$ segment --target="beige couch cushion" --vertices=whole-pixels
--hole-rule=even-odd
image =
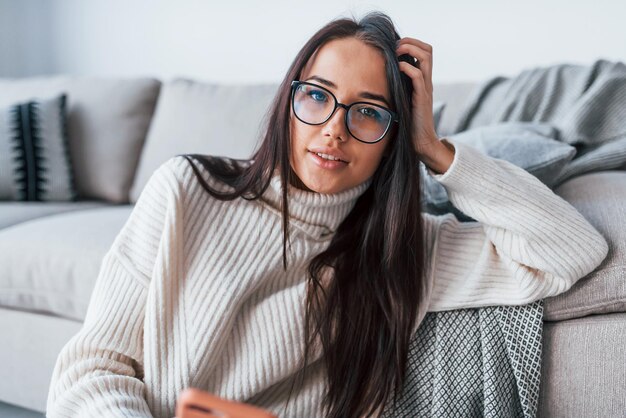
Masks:
[[[31,220],[11,227],[0,230],[0,306],[35,311],[42,311],[77,320],[83,320],[100,267],[103,258],[131,213],[132,205],[122,205],[117,207],[98,208],[59,214]]]
[[[55,364],[60,351],[70,338],[78,332],[82,326],[82,322],[30,312],[0,308],[0,335],[2,335],[2,344],[0,344],[0,358],[2,362],[0,385],[0,401],[20,406],[45,413],[48,390]],[[20,418],[35,417],[39,415],[4,415],[0,412],[2,418]]]
[[[71,162],[74,168],[79,198],[102,199],[114,202],[128,202],[128,196],[145,136],[154,110],[160,87],[159,80],[147,78],[125,79],[66,76],[49,76],[15,79],[0,78],[0,108],[5,106],[34,97],[49,97],[62,92],[68,92],[68,131]]]
[[[100,207],[106,207],[110,205],[104,202],[98,201],[81,201],[79,202],[0,202],[0,229],[34,219],[61,213],[93,208]]]
[[[568,291],[554,297],[545,299],[544,310],[544,321],[554,321],[582,317],[587,315],[614,312],[626,312],[626,171],[603,171],[584,175],[573,178],[560,185],[555,192],[573,205],[607,239],[610,248],[608,256],[596,270],[578,282]]]
[[[195,153],[226,156],[234,158],[250,158],[255,149],[265,124],[264,116],[277,90],[278,84],[252,85],[217,85],[182,79],[163,84],[154,118],[147,137],[131,193],[131,202],[136,202],[141,191],[156,168],[173,156],[184,153]]]
[[[537,417],[542,418],[567,417],[626,417],[626,313],[615,313],[604,315],[594,315],[587,317],[553,323],[545,323],[543,331],[541,382]]]

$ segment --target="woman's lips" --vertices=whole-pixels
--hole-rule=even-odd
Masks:
[[[347,163],[343,161],[329,160],[321,157],[313,152],[309,151],[308,153],[316,164],[320,167],[326,169],[339,169],[347,166]]]

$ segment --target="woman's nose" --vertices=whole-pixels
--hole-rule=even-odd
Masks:
[[[331,137],[340,139],[343,141],[347,140],[349,134],[345,122],[345,114],[346,110],[339,105],[330,118],[323,126],[323,134]]]

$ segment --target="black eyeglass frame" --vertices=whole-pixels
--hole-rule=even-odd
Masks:
[[[293,80],[291,83],[291,102],[292,108],[297,119],[306,124],[311,125],[321,125],[327,122],[334,114],[338,107],[341,107],[345,109],[344,121],[346,128],[352,137],[361,142],[369,144],[373,144],[382,140],[388,132],[393,122],[398,123],[399,119],[397,113],[396,113],[385,107],[375,103],[364,101],[353,102],[349,105],[344,104],[339,102],[333,93],[324,87],[317,84],[298,80]],[[392,116],[383,134],[376,141],[364,141],[355,136],[351,131],[348,124],[348,114],[351,107],[357,104],[367,104],[381,108],[388,112]],[[295,107],[294,105],[296,88],[302,84],[309,85],[323,90],[329,94],[333,99],[335,104],[333,110],[325,120],[319,123],[312,123],[302,120],[295,111]]]

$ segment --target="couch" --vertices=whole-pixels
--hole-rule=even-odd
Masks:
[[[33,97],[47,97],[64,91],[68,96],[67,124],[70,155],[75,172],[78,200],[70,202],[32,202],[0,201],[0,393],[0,401],[44,412],[49,382],[57,356],[63,345],[80,329],[102,258],[126,220],[151,173],[169,157],[182,153],[204,153],[247,159],[256,146],[266,122],[264,114],[277,88],[276,84],[248,85],[222,85],[179,78],[167,81],[145,78],[103,78],[58,75],[18,79],[0,79],[0,107]],[[610,170],[577,176],[560,185],[555,191],[579,210],[607,239],[610,245],[609,255],[597,269],[563,294],[545,300],[539,413],[540,417],[626,417],[626,208],[626,171]],[[447,103],[437,127],[440,137],[451,133],[464,103],[478,82],[434,84],[434,101]]]

